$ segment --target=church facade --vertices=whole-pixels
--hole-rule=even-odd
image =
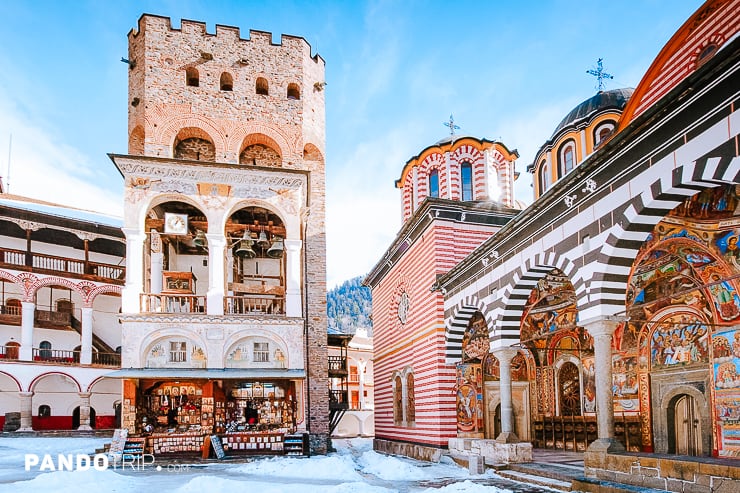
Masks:
[[[586,475],[679,491],[689,482],[709,481],[712,474],[728,481],[740,478],[737,467],[703,470],[689,456],[739,457],[740,313],[738,247],[740,161],[738,157],[740,65],[740,1],[707,1],[664,46],[636,89],[608,91],[587,100],[564,119],[527,169],[534,174],[535,201],[430,285],[444,299],[444,361],[416,358],[410,370],[436,363],[439,395],[456,396],[450,413],[439,413],[437,423],[451,450],[463,454],[491,454],[524,442],[538,448],[586,451]],[[412,430],[401,439],[423,446]],[[423,413],[417,391],[416,414]],[[658,460],[656,453],[677,457]]]

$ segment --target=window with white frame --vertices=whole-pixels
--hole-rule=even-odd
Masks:
[[[170,341],[169,362],[183,362],[187,361],[187,343],[183,341]]]
[[[269,343],[265,342],[255,342],[253,346],[253,362],[269,362],[270,358]]]
[[[559,177],[561,177],[568,173],[574,168],[575,164],[576,154],[575,143],[571,140],[561,146],[558,154],[559,158]]]

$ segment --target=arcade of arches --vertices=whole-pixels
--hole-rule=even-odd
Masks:
[[[655,226],[633,262],[625,296],[625,321],[617,327],[612,340],[612,387],[614,407],[614,435],[631,451],[740,457],[740,246],[740,186],[723,186],[703,190],[681,204]],[[541,278],[531,292],[521,318],[520,340],[510,364],[514,421],[512,430],[523,440],[532,441],[535,447],[584,450],[597,436],[593,338],[579,324],[575,292],[569,278],[556,268]],[[495,352],[489,353],[488,328],[484,316],[478,311],[471,319],[463,338],[463,359],[458,368],[458,432],[485,432],[485,437],[496,438],[499,403],[500,363]]]

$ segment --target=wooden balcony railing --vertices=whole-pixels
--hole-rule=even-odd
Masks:
[[[191,295],[159,294],[144,293],[140,295],[141,311],[148,313],[206,313],[206,296]]]
[[[10,305],[0,304],[0,314],[4,315],[13,316],[22,316],[22,307],[17,305]]]
[[[334,372],[346,372],[346,358],[339,356],[328,356],[328,367],[329,371]]]
[[[66,365],[80,365],[80,351],[61,350],[34,348],[32,350],[32,358],[34,362],[59,364]],[[121,362],[121,355],[117,353],[105,353],[92,351],[92,365],[105,367],[120,368]],[[0,346],[0,362],[7,361],[17,361],[19,358],[20,346]]]
[[[228,315],[237,315],[257,313],[281,315],[285,314],[284,303],[284,298],[272,295],[256,295],[228,296],[224,296],[224,313]]]
[[[111,353],[93,352],[92,357],[92,364],[97,366],[116,367],[121,367],[121,355],[117,353]]]
[[[121,266],[68,258],[19,250],[0,248],[0,265],[27,271],[47,273],[54,273],[77,278],[92,278],[116,284],[123,284],[125,279],[125,267]]]
[[[17,360],[19,356],[19,352],[20,350],[19,346],[15,345],[11,345],[7,346],[0,346],[0,361],[4,361],[11,360],[9,361]]]
[[[330,404],[330,409],[348,409],[349,407],[347,392],[346,390],[329,390]]]
[[[39,362],[49,362],[57,364],[79,364],[80,358],[80,351],[59,350],[49,349],[33,348],[32,350],[33,360]]]

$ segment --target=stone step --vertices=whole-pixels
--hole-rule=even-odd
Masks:
[[[671,493],[666,490],[644,487],[613,482],[592,478],[583,477],[573,480],[573,488],[579,492],[590,493]]]
[[[526,474],[545,477],[565,482],[570,482],[575,478],[580,477],[584,475],[584,471],[583,467],[562,464],[542,463],[537,462],[533,463],[513,463],[508,465],[506,469],[515,471]]]
[[[565,481],[518,471],[511,469],[506,469],[504,470],[500,470],[496,473],[504,478],[519,482],[542,486],[562,491],[572,491],[571,481]]]

